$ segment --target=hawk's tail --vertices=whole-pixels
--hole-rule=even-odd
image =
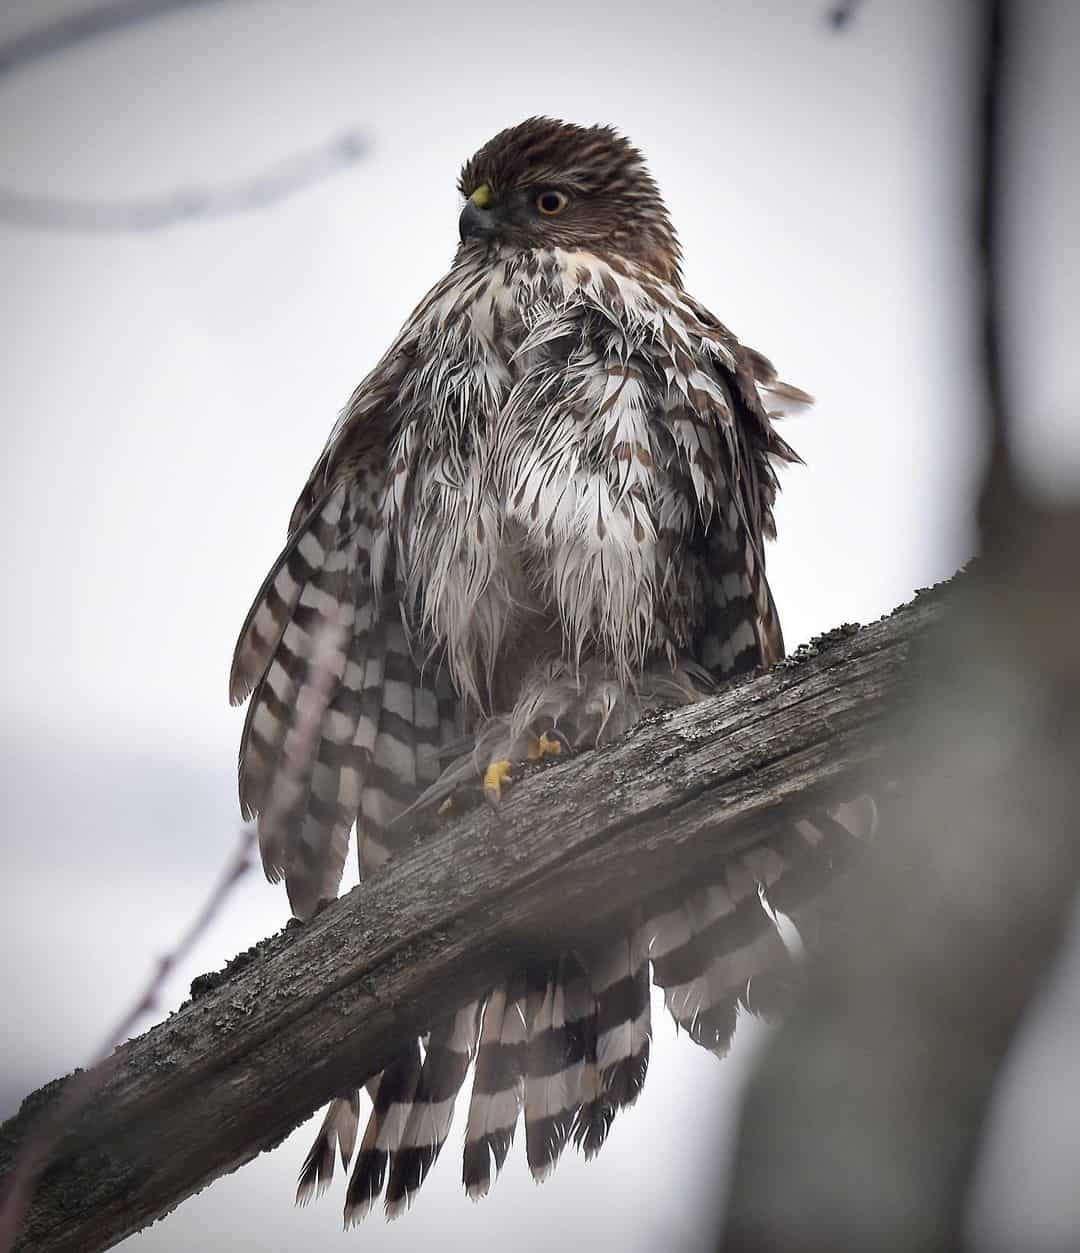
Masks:
[[[591,955],[588,963],[595,1010],[582,1084],[581,1103],[574,1126],[574,1142],[589,1160],[600,1150],[617,1111],[634,1103],[643,1087],[648,1066],[651,1037],[651,1012],[647,931],[639,926],[628,936]]]
[[[473,1199],[486,1195],[506,1160],[523,1109],[528,1167],[538,1181],[548,1177],[571,1138],[588,1159],[601,1149],[617,1111],[634,1103],[645,1082],[651,1042],[649,967],[675,1021],[697,1043],[722,1056],[730,1045],[740,1008],[771,1017],[786,1006],[799,980],[799,963],[782,936],[778,913],[789,917],[809,944],[822,895],[843,872],[876,825],[874,803],[866,799],[816,809],[728,861],[711,882],[687,895],[685,887],[652,904],[621,938],[580,954],[565,953],[551,968],[518,973],[490,994],[484,1006],[472,1002],[431,1031],[423,1058],[417,1041],[402,1051],[369,1087],[374,1105],[346,1194],[346,1225],[360,1221],[386,1188],[385,1212],[392,1218],[410,1204],[448,1137],[455,1101],[474,1055],[476,1064],[465,1136],[463,1183]],[[347,1163],[355,1136],[356,1098],[341,1098],[332,1105],[302,1171],[298,1201],[322,1192],[332,1177],[335,1147]]]
[[[386,1185],[385,1206],[387,1217],[395,1217],[408,1206],[441,1151],[450,1127],[455,1101],[477,1047],[480,1005],[474,1001],[431,1029],[422,1059],[419,1040],[411,1043],[368,1085],[372,1098],[372,1110],[347,1191],[344,1216],[346,1228],[358,1222],[371,1210]],[[325,1153],[321,1131],[307,1162],[321,1161]],[[318,1177],[316,1170],[305,1164],[305,1175]]]
[[[588,977],[576,958],[565,954],[556,967],[535,981],[529,996],[530,1026],[526,1057],[524,1102],[527,1163],[534,1178],[539,1181],[550,1175],[568,1140],[580,1105],[589,1021],[594,1012]]]
[[[471,1002],[431,1031],[411,1108],[396,1151],[393,1155],[385,1205],[388,1218],[396,1217],[407,1207],[440,1153],[449,1131],[456,1099],[476,1050],[480,1023],[480,1003]]]
[[[487,1194],[492,1183],[491,1166],[493,1161],[496,1177],[501,1170],[510,1148],[523,1102],[528,1034],[526,982],[522,973],[492,992],[485,1007],[467,1122],[463,1169],[463,1183],[469,1196],[475,1200]]]
[[[647,933],[643,927],[582,957],[564,953],[556,967],[530,975],[518,974],[507,987],[493,991],[486,1009],[465,1142],[463,1179],[468,1194],[476,1199],[490,1190],[492,1161],[498,1174],[509,1150],[519,1114],[524,1106],[526,1154],[531,1173],[539,1182],[550,1174],[571,1137],[588,1158],[600,1150],[617,1110],[634,1103],[646,1078],[651,1034]]]
[[[339,1149],[343,1168],[347,1170],[354,1150],[359,1118],[359,1090],[345,1097],[337,1098],[329,1105],[318,1135],[301,1169],[296,1196],[296,1204],[304,1206],[314,1197],[320,1196],[326,1191],[333,1179],[336,1155]]]
[[[785,1009],[799,980],[795,962],[781,935],[776,912],[789,916],[798,929],[812,903],[842,874],[876,826],[876,808],[868,796],[819,810],[782,828],[773,838],[733,858],[714,882],[651,917],[648,925],[654,982],[664,990],[666,1004],[675,1021],[696,1042],[723,1057],[730,1045],[740,1007],[768,1017]]]
[[[344,1213],[345,1226],[349,1227],[365,1217],[382,1193],[390,1158],[399,1148],[419,1081],[422,1065],[418,1040],[407,1045],[367,1086],[372,1100],[372,1109],[347,1190]]]

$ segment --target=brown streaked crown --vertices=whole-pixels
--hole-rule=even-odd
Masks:
[[[679,284],[681,251],[657,185],[649,173],[642,154],[610,126],[585,127],[544,117],[533,117],[496,135],[463,165],[458,187],[467,199],[485,184],[491,193],[490,207],[498,239],[523,248],[555,246],[593,252],[605,257],[624,257],[643,265],[663,279]],[[568,200],[564,208],[551,217],[538,211],[535,199],[546,191],[562,192]]]

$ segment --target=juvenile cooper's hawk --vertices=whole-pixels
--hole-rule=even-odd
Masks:
[[[682,288],[676,233],[640,154],[613,130],[534,118],[500,133],[463,166],[459,248],[451,268],[422,301],[384,357],[355,391],[293,510],[287,544],[255,600],[237,646],[230,686],[234,702],[252,694],[239,758],[242,808],[256,814],[266,875],[285,880],[293,910],[302,918],[336,894],[354,821],[362,876],[378,870],[402,839],[393,821],[418,798],[437,800],[471,774],[497,793],[515,761],[558,749],[602,745],[653,708],[692,701],[783,655],[782,636],[765,574],[763,541],[773,534],[774,464],[795,459],[770,422],[770,404],[807,401]],[[415,1042],[367,1084],[374,1106],[347,1191],[346,1221],[362,1216],[385,1188],[388,1213],[408,1202],[440,1150],[469,1060],[478,1060],[466,1131],[464,1185],[481,1196],[504,1160],[523,1106],[529,1167],[543,1178],[572,1135],[589,1156],[600,1147],[616,1110],[637,1098],[649,1060],[649,965],[675,1019],[700,1044],[723,1053],[751,981],[785,962],[785,951],[757,896],[761,885],[779,898],[801,865],[831,860],[849,834],[824,813],[799,822],[783,838],[734,858],[710,886],[697,886],[593,949],[520,974],[431,1030],[423,1056]],[[300,1200],[329,1182],[336,1148],[352,1157],[359,1091],[333,1103],[300,1179]],[[315,639],[330,637],[321,671],[311,665]]]

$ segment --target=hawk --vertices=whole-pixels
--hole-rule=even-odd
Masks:
[[[246,816],[257,814],[265,874],[285,882],[293,911],[303,919],[337,892],[354,823],[362,877],[373,875],[409,838],[402,815],[439,802],[471,778],[496,797],[521,760],[605,744],[652,710],[693,701],[783,656],[782,634],[764,567],[780,464],[798,459],[774,428],[772,406],[809,401],[683,289],[677,235],[641,154],[613,129],[535,117],[495,135],[462,168],[460,242],[453,262],[349,401],[292,512],[287,543],[253,603],[236,648],[229,689],[234,703],[251,696],[240,751],[240,799]],[[542,1179],[572,1137],[589,1157],[601,1147],[616,1111],[633,1103],[645,1079],[650,1043],[650,968],[676,1021],[699,1045],[724,1053],[740,1007],[766,1003],[769,975],[788,959],[758,892],[767,888],[779,903],[802,867],[842,861],[850,831],[822,810],[771,843],[735,857],[713,881],[641,909],[620,933],[512,977],[432,1030],[332,1104],[300,1177],[300,1202],[330,1183],[336,1149],[347,1166],[357,1143],[360,1086],[366,1083],[373,1105],[347,1190],[346,1223],[363,1216],[383,1192],[389,1215],[406,1205],[440,1152],[469,1063],[477,1062],[465,1136],[464,1183],[471,1196],[484,1195],[505,1159],[522,1109],[529,1167]]]

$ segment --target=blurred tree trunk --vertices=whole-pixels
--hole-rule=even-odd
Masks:
[[[969,1189],[994,1082],[1025,1011],[1053,964],[1070,917],[1080,870],[1080,583],[1065,576],[1080,545],[1080,514],[1028,516],[1007,559],[984,565],[964,591],[939,644],[931,646],[919,709],[905,719],[907,750],[898,773],[907,781],[888,808],[860,889],[851,893],[841,940],[813,973],[805,1003],[770,1044],[745,1104],[724,1249],[781,1252],[838,1250],[954,1250],[960,1248]]]
[[[982,342],[987,394],[988,467],[978,509],[983,557],[942,634],[926,644],[919,699],[896,729],[906,747],[897,765],[900,786],[859,889],[849,897],[844,938],[813,971],[806,1001],[768,1047],[744,1106],[723,1249],[786,1253],[834,1250],[956,1250],[963,1246],[966,1209],[990,1099],[1007,1050],[1059,952],[1080,879],[1080,597],[1080,507],[1049,508],[1034,501],[1019,481],[1013,464],[999,339],[996,250],[1001,106],[1008,17],[1004,3],[986,3],[985,70],[980,101],[981,189],[978,240]]]

